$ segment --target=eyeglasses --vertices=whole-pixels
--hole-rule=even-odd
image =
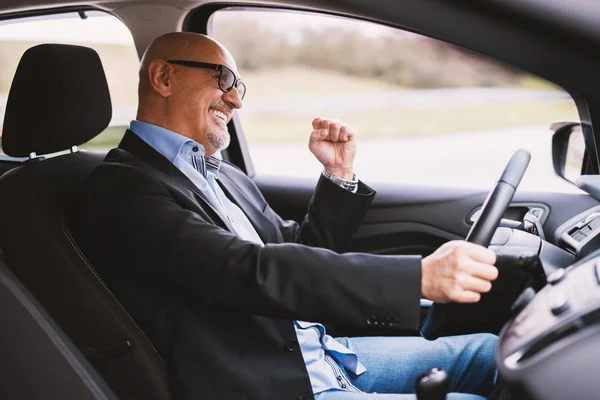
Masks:
[[[220,72],[218,83],[221,90],[225,92],[230,92],[235,85],[241,99],[243,99],[246,91],[246,86],[241,80],[237,78],[232,70],[225,65],[184,60],[166,60],[168,63],[197,68],[210,69]]]

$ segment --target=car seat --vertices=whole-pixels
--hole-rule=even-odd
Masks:
[[[58,44],[43,44],[27,50],[20,61],[8,96],[3,129],[3,150],[8,156],[29,158],[21,166],[10,170],[0,177],[0,241],[10,268],[93,365],[120,399],[170,400],[164,362],[156,350],[79,249],[70,232],[69,217],[77,215],[78,196],[89,174],[103,159],[103,155],[78,150],[77,146],[89,141],[103,131],[111,120],[112,110],[107,82],[98,53],[90,48]],[[57,156],[46,156],[61,151],[68,153]]]

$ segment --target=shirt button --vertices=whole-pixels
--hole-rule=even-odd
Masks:
[[[298,341],[295,339],[291,339],[286,345],[286,347],[287,351],[291,352],[295,351],[298,347]]]
[[[192,149],[193,152],[196,152],[200,149],[196,146],[194,146]]]
[[[341,376],[337,376],[336,378],[338,381],[342,381],[342,377]]]
[[[339,386],[342,386],[340,387],[344,389],[347,388],[347,385],[344,383],[343,383]]]

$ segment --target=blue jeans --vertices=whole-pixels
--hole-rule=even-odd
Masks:
[[[414,400],[414,383],[419,375],[432,368],[443,368],[450,376],[450,392],[456,392],[448,395],[447,400],[480,400],[494,389],[496,372],[493,356],[497,337],[491,333],[438,338],[434,341],[428,341],[420,337],[381,337],[335,338],[341,343],[356,353],[367,371],[359,376],[347,375],[351,382],[364,393],[337,391],[322,392],[316,395],[316,400]]]

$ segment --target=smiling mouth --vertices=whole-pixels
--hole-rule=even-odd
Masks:
[[[215,116],[225,122],[227,122],[228,118],[226,114],[218,110],[214,109],[213,108],[212,112]]]

